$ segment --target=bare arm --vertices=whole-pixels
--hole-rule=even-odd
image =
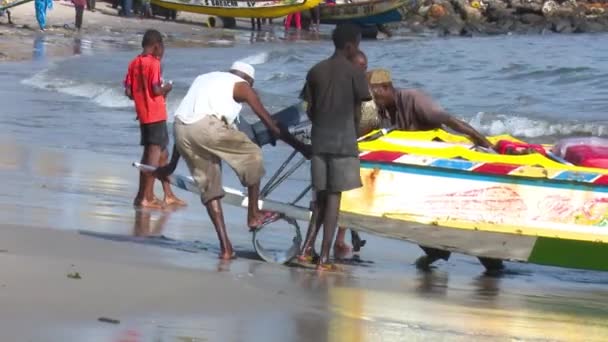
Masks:
[[[308,147],[290,134],[287,129],[281,129],[272,119],[270,115],[261,102],[258,96],[248,83],[244,82],[240,82],[234,85],[234,99],[241,102],[246,102],[269,130],[274,137],[282,140],[307,157],[309,156]]]
[[[125,87],[125,94],[129,99],[133,100],[133,97],[132,90],[130,86],[126,86],[128,87]]]
[[[172,84],[168,83],[167,83],[163,85],[158,84],[153,86],[153,94],[156,96],[166,96],[172,89]]]
[[[487,140],[487,138],[474,129],[474,128],[467,123],[463,121],[450,116],[442,123],[455,131],[468,136],[475,144],[488,148],[492,148],[493,146],[491,142]]]

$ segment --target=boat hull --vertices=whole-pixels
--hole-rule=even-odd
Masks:
[[[407,2],[403,0],[386,0],[382,1],[371,1],[363,3],[354,3],[340,4],[333,6],[320,5],[320,21],[324,24],[338,24],[348,22],[355,23],[361,25],[375,25],[401,21],[404,16],[404,6]]]
[[[270,18],[281,17],[293,13],[307,10],[317,6],[321,0],[262,1],[254,0],[245,1],[239,0],[192,0],[188,1],[170,0],[152,0],[152,3],[161,7],[179,11],[211,15],[222,17],[245,18]]]
[[[32,1],[34,0],[3,0],[1,1],[0,2],[0,11],[3,11]]]
[[[543,169],[546,174],[532,167],[495,163],[476,163],[468,161],[381,151],[375,151],[362,154],[361,169],[362,187],[342,194],[342,210],[346,216],[354,215],[349,223],[364,230],[389,237],[411,241],[426,246],[475,256],[567,267],[608,271],[608,206],[608,187],[604,174],[576,173],[569,171],[554,172]]]

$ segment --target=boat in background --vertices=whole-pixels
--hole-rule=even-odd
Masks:
[[[33,1],[34,0],[0,0],[0,11],[3,11],[11,8],[17,6]]]
[[[404,17],[406,11],[405,6],[412,0],[375,0],[359,1],[355,0],[351,1],[338,0],[335,4],[331,3],[322,3],[319,8],[320,12],[320,22],[323,24],[337,24],[349,22],[358,24],[362,26],[375,25],[380,25],[388,23],[401,21]]]
[[[285,16],[289,14],[304,11],[318,6],[321,0],[279,0],[275,1],[261,0],[152,0],[152,4],[173,10],[210,15],[227,18],[272,18]]]

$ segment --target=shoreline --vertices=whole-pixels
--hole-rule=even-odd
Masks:
[[[33,2],[11,8],[13,24],[8,24],[6,16],[0,18],[0,61],[20,61],[32,59],[32,55],[40,47],[32,46],[31,40],[42,41],[48,57],[65,57],[73,54],[75,40],[102,41],[111,49],[120,46],[139,48],[141,34],[149,27],[157,28],[164,35],[167,47],[188,47],[231,46],[240,40],[252,42],[261,40],[278,39],[283,32],[282,24],[264,25],[262,31],[250,31],[249,19],[237,19],[237,29],[210,28],[207,24],[210,16],[192,13],[179,12],[176,21],[170,21],[157,17],[148,19],[119,17],[116,9],[106,2],[99,2],[95,12],[85,10],[82,32],[73,30],[75,12],[71,2],[64,0],[55,0],[53,9],[47,13],[47,31],[42,33],[38,30]],[[470,37],[511,34],[530,35],[558,33],[593,33],[608,32],[608,4],[583,1],[558,4],[552,0],[510,0],[479,1],[451,0],[429,0],[424,2],[414,2],[405,8],[404,21],[386,24],[395,36],[417,37],[421,39],[446,36],[459,36]]]
[[[41,33],[36,22],[33,2],[12,8],[11,13],[13,24],[8,24],[6,16],[0,18],[0,62],[9,61],[24,61],[34,59],[38,50],[43,50],[46,58],[67,57],[78,53],[76,44],[86,40],[102,47],[96,47],[95,52],[119,48],[140,49],[141,36],[147,28],[156,28],[164,35],[166,47],[191,47],[230,46],[235,44],[242,32],[219,28],[207,28],[206,23],[210,16],[190,13],[180,13],[177,21],[167,21],[158,17],[147,19],[118,17],[116,9],[112,9],[109,3],[99,1],[95,12],[85,10],[82,30],[79,32],[73,29],[75,12],[72,4],[66,0],[54,1],[54,8],[47,13],[47,30]]]

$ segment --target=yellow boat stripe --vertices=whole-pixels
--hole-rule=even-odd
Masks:
[[[484,222],[475,222],[449,218],[442,219],[421,217],[412,215],[395,213],[385,213],[382,217],[407,221],[413,221],[424,224],[436,226],[440,226],[445,229],[455,228],[460,229],[512,234],[576,240],[598,242],[608,242],[608,227],[596,226],[585,226],[568,224],[550,223],[551,229],[544,224],[540,224],[536,222],[527,222],[525,227],[508,224],[495,224]]]

